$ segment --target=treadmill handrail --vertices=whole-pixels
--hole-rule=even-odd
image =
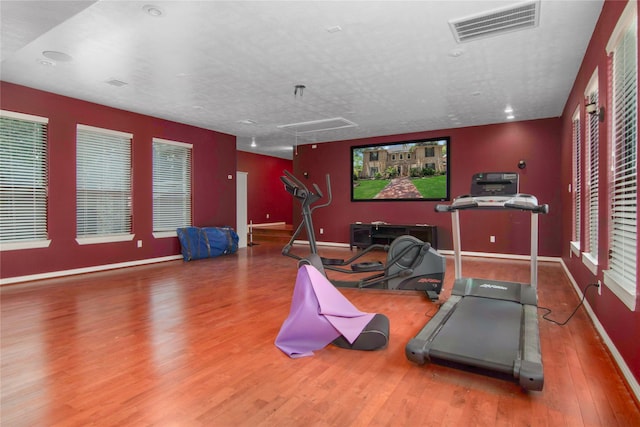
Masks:
[[[435,212],[451,212],[460,210],[475,209],[492,209],[497,210],[501,209],[530,211],[536,213],[546,214],[550,211],[548,204],[538,205],[536,197],[526,194],[520,194],[493,196],[474,196],[466,195],[456,198],[451,205],[445,205],[439,204],[435,206]],[[535,200],[535,203],[527,202],[526,204],[523,200]]]

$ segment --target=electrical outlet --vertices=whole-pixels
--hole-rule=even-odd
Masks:
[[[319,229],[320,234],[323,234],[324,233],[324,229],[322,228]]]
[[[495,243],[496,239],[494,235],[491,235],[490,238],[490,243]]]
[[[266,215],[267,220],[268,219],[270,218],[270,214],[268,212]]]
[[[602,295],[602,284],[600,280],[598,280],[598,295]]]
[[[143,245],[143,241],[141,240],[137,240],[137,248],[142,248]]]

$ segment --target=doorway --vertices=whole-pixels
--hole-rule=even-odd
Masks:
[[[237,211],[236,223],[237,233],[239,237],[239,242],[238,247],[241,248],[247,247],[247,236],[248,232],[247,221],[248,213],[247,202],[248,192],[247,187],[248,177],[248,173],[246,172],[237,171],[236,187],[237,205],[236,213]]]

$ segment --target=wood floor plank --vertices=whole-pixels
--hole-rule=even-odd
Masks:
[[[346,289],[340,291],[362,311],[385,313],[390,318],[390,342],[386,349],[370,352],[350,351],[330,346],[317,351],[314,356],[291,360],[273,344],[276,336],[289,311],[296,274],[296,261],[280,255],[280,245],[264,242],[229,256],[186,263],[178,261],[0,287],[0,425],[13,426],[378,426],[418,425],[423,426],[635,426],[640,425],[640,411],[583,308],[567,326],[558,326],[539,319],[545,378],[542,392],[524,392],[515,382],[434,364],[416,365],[405,358],[404,346],[438,310],[438,305],[417,292]],[[552,309],[554,318],[565,319],[579,301],[561,266],[555,263],[540,263],[539,303]],[[525,282],[530,278],[527,262],[465,258],[463,272],[468,276]],[[449,296],[453,281],[453,262],[449,257],[441,302]],[[322,248],[323,256],[348,258],[352,252],[340,248]],[[369,256],[384,260],[383,252]]]

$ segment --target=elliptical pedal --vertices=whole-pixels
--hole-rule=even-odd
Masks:
[[[345,264],[344,260],[342,259],[338,259],[321,257],[322,264],[325,265],[336,265],[341,266]]]
[[[384,271],[385,267],[383,263],[379,261],[372,261],[370,262],[366,262],[356,263],[351,265],[351,269],[354,271],[361,272]]]

